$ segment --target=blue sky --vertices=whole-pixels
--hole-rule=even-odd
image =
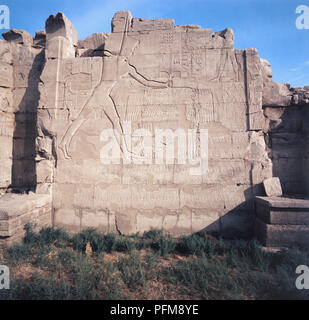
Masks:
[[[134,17],[151,18],[173,18],[178,25],[187,24],[198,24],[205,28],[212,28],[215,32],[230,26],[235,32],[235,47],[240,49],[253,47],[258,49],[260,56],[270,61],[273,71],[275,81],[289,83],[295,87],[309,85],[309,30],[297,30],[295,22],[297,17],[296,8],[300,5],[305,5],[309,7],[309,0],[90,0],[86,1],[62,0],[0,0],[0,5],[8,5],[11,12],[11,28],[24,29],[34,35],[35,31],[44,29],[45,21],[50,14],[62,11],[73,23],[79,34],[79,38],[83,39],[94,32],[110,32],[110,23],[115,12],[119,10],[130,10]]]

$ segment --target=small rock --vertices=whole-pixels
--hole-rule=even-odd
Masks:
[[[282,190],[280,180],[278,177],[275,177],[271,178],[265,179],[263,183],[265,191],[267,196],[271,197],[272,196],[282,196]]]
[[[29,45],[31,46],[33,43],[33,38],[27,31],[23,30],[12,29],[2,34],[4,39],[7,41],[16,43],[20,44]]]

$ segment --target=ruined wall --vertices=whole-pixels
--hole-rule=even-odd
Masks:
[[[36,116],[39,97],[38,85],[40,80],[40,74],[44,66],[44,46],[40,45],[39,41],[33,39],[31,35],[25,31],[13,29],[3,34],[4,40],[1,44],[1,50],[5,56],[1,59],[2,63],[6,63],[6,72],[2,72],[3,80],[9,88],[5,88],[8,95],[4,99],[3,105],[7,110],[3,109],[1,116],[1,122],[4,121],[2,135],[5,142],[1,143],[1,156],[5,158],[7,163],[7,169],[2,171],[8,176],[6,186],[20,191],[35,190],[36,182],[35,155],[35,139],[37,135],[37,121]]]
[[[163,228],[174,234],[190,233],[204,230],[228,237],[246,237],[252,234],[253,196],[265,194],[260,184],[264,179],[277,175],[282,179],[285,192],[293,192],[304,187],[301,165],[309,157],[297,155],[303,146],[299,138],[306,130],[301,108],[306,106],[306,94],[273,82],[269,63],[259,57],[255,49],[236,50],[233,46],[234,35],[230,28],[214,34],[211,29],[202,29],[195,25],[175,26],[172,19],[146,20],[132,17],[129,12],[117,12],[112,20],[112,33],[97,33],[79,41],[73,25],[62,13],[50,16],[46,22],[46,32],[38,32],[35,39],[20,30],[8,33],[4,45],[14,47],[10,71],[14,76],[14,83],[8,88],[4,88],[6,96],[13,89],[12,115],[16,124],[8,142],[12,144],[12,160],[6,155],[8,169],[12,165],[12,176],[1,163],[1,169],[12,181],[6,183],[21,189],[35,189],[37,194],[48,194],[52,196],[53,223],[73,232],[90,227],[123,233],[142,232],[151,228]],[[293,118],[303,122],[301,131]],[[293,147],[287,137],[298,142]],[[294,174],[288,174],[288,170],[299,170]]]
[[[35,231],[39,231],[45,227],[51,226],[52,220],[52,208],[51,204],[52,200],[51,195],[37,195],[33,193],[25,195],[7,193],[1,197],[0,208],[0,248],[4,246],[9,246],[21,240],[25,233],[25,224],[31,224]]]
[[[75,28],[62,14],[51,16],[46,23],[47,46],[45,67],[41,76],[37,147],[40,160],[37,165],[38,192],[46,192],[52,186],[54,214],[54,223],[73,231],[89,227],[124,233],[142,232],[150,228],[163,228],[176,234],[195,232],[207,227],[209,231],[231,234],[246,235],[250,227],[252,208],[249,200],[261,190],[255,186],[271,175],[271,164],[266,151],[263,129],[265,122],[262,107],[263,82],[260,59],[255,49],[237,50],[233,48],[233,32],[229,29],[217,33],[194,26],[175,26],[173,20],[167,19],[154,20],[132,19],[130,13],[118,12],[112,22],[113,32],[109,34],[95,34],[78,43]],[[167,141],[156,140],[157,129],[171,130],[175,133],[179,128],[185,132],[185,163],[178,163],[179,158],[172,162],[156,163],[157,156],[165,147]],[[188,133],[196,129],[197,154],[202,150],[203,138],[197,133],[208,129],[208,150],[209,154],[208,171],[192,174],[192,170],[200,164],[189,163]],[[127,158],[117,162],[117,148],[113,149],[116,159],[111,165],[107,162],[112,160],[103,152],[114,142],[113,147],[122,140],[121,149]],[[107,136],[107,128],[115,135]],[[146,135],[141,132],[136,129],[147,130]],[[136,146],[142,142],[144,147]]]
[[[13,95],[12,91],[14,86],[13,79],[13,75],[12,58],[9,45],[6,41],[2,40],[0,42],[0,146],[1,144],[0,161],[1,165],[0,172],[0,194],[4,193],[9,185],[11,184],[12,152],[13,146],[14,118],[13,107]]]
[[[272,82],[272,75],[269,62],[263,60],[264,81],[263,98],[263,104],[267,127],[267,133],[266,140],[270,157],[273,163],[273,175],[280,178],[284,195],[296,195],[304,197],[309,197],[309,186],[308,182],[309,164],[309,129],[308,125],[309,121],[309,87],[292,89],[288,84],[284,84]]]
[[[271,155],[273,163],[273,175],[279,177],[281,181],[284,195],[290,195],[309,196],[308,182],[308,171],[309,167],[308,158],[308,149],[309,141],[308,132],[309,110],[308,106],[291,106],[287,107],[273,108],[267,107],[265,111],[266,115],[270,118],[273,123],[273,125],[269,133],[269,144],[271,147]]]

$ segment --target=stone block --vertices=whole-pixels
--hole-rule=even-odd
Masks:
[[[52,199],[50,195],[37,195],[32,193],[28,195],[11,194],[7,194],[3,195],[0,199],[0,219],[5,220],[22,215],[25,212],[30,212],[38,208],[44,207],[51,204]]]
[[[54,225],[58,227],[64,228],[66,230],[71,233],[76,233],[81,231],[81,227],[82,211],[77,209],[70,209],[62,208],[64,209],[59,209],[55,210],[54,215]]]
[[[173,214],[167,213],[166,212],[163,218],[163,226],[164,230],[166,230],[171,234],[174,236],[178,236],[187,234],[191,234],[193,232],[192,225],[192,210],[186,207],[187,208],[183,208],[180,210],[176,210],[178,211]]]
[[[257,218],[255,221],[255,233],[258,239],[264,246],[269,247],[285,247],[290,248],[293,246],[299,246],[303,247],[308,248],[309,244],[309,226],[305,225],[275,225],[267,224]]]
[[[52,214],[51,205],[52,199],[50,195],[38,195],[32,193],[28,195],[7,194],[0,197],[0,237],[6,237],[1,241],[10,244],[16,241],[22,237],[24,233],[24,226],[29,223],[36,225],[37,231],[46,226],[50,226],[52,222]]]
[[[163,222],[164,218],[162,215],[158,215],[154,213],[154,214],[149,215],[143,214],[137,214],[136,219],[136,231],[140,233],[141,234],[152,229],[159,229],[159,230],[163,229]]]
[[[208,233],[212,233],[219,234],[220,230],[220,214],[217,214],[219,213],[215,211],[203,210],[192,210],[192,231],[193,233],[202,231]]]
[[[45,30],[46,28],[46,38],[47,42],[55,38],[60,37],[66,38],[70,43],[73,46],[77,46],[78,40],[78,36],[76,31],[73,25],[69,20],[63,13],[59,12],[58,14],[51,15],[46,21]]]
[[[1,61],[0,62],[0,86],[4,88],[13,88],[14,86],[13,69],[12,65],[10,65]]]
[[[123,235],[127,235],[136,234],[137,230],[136,229],[136,218],[135,214],[130,212],[131,211],[126,211],[126,213],[123,213],[115,212],[115,225],[117,232]]]
[[[12,42],[25,45],[27,46],[31,46],[33,43],[33,38],[27,31],[23,30],[12,29],[4,33],[3,34],[3,38],[8,41],[11,42]]]
[[[280,180],[278,177],[272,177],[274,178],[269,178],[263,181],[264,188],[267,196],[271,197],[274,196],[282,196],[282,190]]]
[[[94,228],[101,232],[108,232],[110,228],[109,227],[109,212],[103,210],[99,211],[83,210],[82,213],[81,225],[82,229],[93,228]]]
[[[136,209],[143,210],[141,209],[148,210],[146,209],[164,208],[170,210],[174,210],[179,208],[179,191],[177,188],[164,186],[164,187],[145,185],[146,186],[140,185],[142,186],[131,186],[130,188],[132,192],[132,202],[131,207]]]
[[[52,59],[63,59],[75,57],[75,50],[74,48],[68,39],[60,36],[59,37],[53,38],[48,41],[46,47],[46,54],[47,58]]]
[[[282,198],[278,197],[256,197],[255,202],[256,212],[256,216],[262,221],[268,224],[281,225],[309,225],[309,200],[293,199],[285,197]]]

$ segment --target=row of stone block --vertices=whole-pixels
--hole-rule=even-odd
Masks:
[[[309,247],[309,200],[296,199],[281,197],[271,197],[267,198],[263,197],[256,197],[255,202],[256,209],[255,230],[255,234],[258,240],[266,247],[290,247],[294,246]]]
[[[16,242],[22,238],[25,232],[24,227],[25,225],[30,223],[34,225],[36,230],[39,230],[44,227],[52,225],[52,210],[51,201],[52,203],[51,195],[43,195],[31,194],[27,195],[11,194],[5,194],[0,199],[0,246],[8,246],[11,244]]]

